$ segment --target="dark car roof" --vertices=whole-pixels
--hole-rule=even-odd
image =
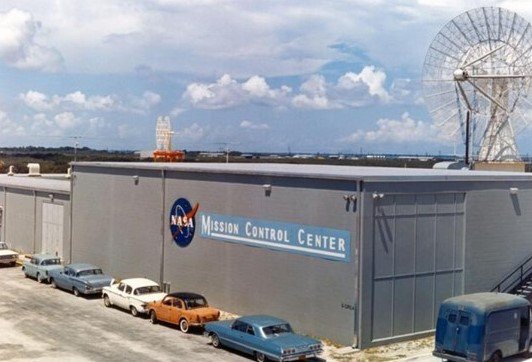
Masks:
[[[264,327],[274,325],[287,323],[288,322],[279,318],[267,315],[252,315],[250,316],[244,316],[237,319],[241,321],[259,327]]]
[[[189,299],[204,298],[202,295],[196,293],[184,292],[174,292],[167,295],[169,296],[185,300]]]
[[[75,263],[65,266],[68,267],[76,272],[78,272],[86,270],[100,269],[100,268],[91,264],[81,263]]]
[[[525,298],[505,293],[494,293],[477,293],[464,295],[450,298],[442,302],[442,307],[455,309],[460,308],[481,314],[488,313],[495,310],[528,306],[531,304]]]

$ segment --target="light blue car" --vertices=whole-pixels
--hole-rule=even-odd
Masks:
[[[104,286],[109,286],[113,280],[113,278],[103,273],[99,267],[89,264],[75,263],[77,264],[69,264],[62,268],[53,270],[49,273],[50,283],[53,288],[59,288],[73,292],[75,296],[101,293]]]
[[[51,255],[45,254],[37,254],[33,255],[29,261],[25,261],[22,267],[25,277],[29,277],[36,278],[39,283],[49,282],[49,273],[53,270],[62,268],[61,261],[59,257]]]
[[[257,361],[262,362],[267,360],[280,361],[294,361],[317,357],[322,351],[323,347],[320,341],[294,333],[289,323],[281,319],[275,317],[264,315],[243,316],[238,319],[206,323],[204,335],[210,338],[213,346],[218,349],[222,345],[228,347],[253,355]]]

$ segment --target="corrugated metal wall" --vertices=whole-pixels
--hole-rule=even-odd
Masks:
[[[374,343],[390,339],[426,332],[434,329],[437,311],[441,301],[449,297],[463,293],[465,220],[464,193],[391,194],[374,194],[373,211],[372,261],[371,316],[362,317],[370,319],[371,331],[364,331],[366,343]]]
[[[79,167],[75,171],[73,195],[73,261],[95,263],[114,276],[122,278],[141,276],[171,282],[172,291],[191,291],[204,293],[211,304],[225,310],[240,314],[272,314],[290,320],[299,331],[316,336],[326,337],[347,345],[353,344],[356,332],[358,249],[356,243],[357,207],[343,198],[345,194],[356,194],[356,182],[221,174],[168,172],[163,182],[161,172],[126,169],[87,168]],[[226,215],[347,230],[351,236],[351,250],[350,263],[204,238],[198,229],[190,246],[180,247],[173,241],[169,228],[169,216],[172,205],[177,198],[187,198],[191,204],[200,203],[200,211]],[[271,193],[265,193],[264,184],[272,185]],[[161,270],[161,258],[164,252],[164,270]]]
[[[0,201],[1,205],[4,209],[3,213],[4,221],[2,231],[2,238],[13,248],[24,253],[42,253],[43,226],[42,209],[44,203],[63,207],[64,212],[61,220],[56,220],[56,224],[62,223],[62,233],[61,238],[63,258],[68,262],[70,251],[70,197],[69,195],[18,189],[5,187]]]

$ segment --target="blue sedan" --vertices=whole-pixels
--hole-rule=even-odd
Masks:
[[[257,361],[262,362],[267,360],[280,361],[292,361],[315,357],[322,352],[323,347],[320,341],[294,333],[289,323],[281,319],[275,317],[264,315],[254,315],[231,320],[207,323],[205,327],[204,335],[210,338],[213,346],[218,349],[222,345],[228,347],[253,355]]]
[[[49,273],[50,282],[52,287],[72,291],[77,297],[81,294],[94,294],[101,293],[103,287],[111,284],[113,278],[104,274],[100,268],[93,265],[77,263],[78,264],[70,264],[60,269],[55,269]]]

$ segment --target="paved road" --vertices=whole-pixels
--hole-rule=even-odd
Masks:
[[[134,318],[130,314],[114,308],[105,308],[100,297],[77,298],[70,293],[54,289],[49,286],[24,277],[20,267],[10,268],[0,267],[0,361],[114,361],[250,361],[249,357],[227,350],[217,350],[212,347],[200,332],[185,334],[170,326],[150,324],[146,318]]]

